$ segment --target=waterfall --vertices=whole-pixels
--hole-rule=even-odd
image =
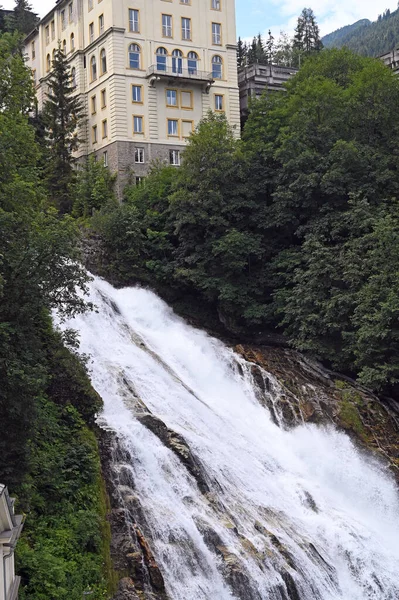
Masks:
[[[93,384],[105,403],[98,424],[117,434],[123,453],[120,467],[130,474],[145,533],[164,578],[169,600],[398,600],[399,594],[399,499],[396,485],[381,463],[359,451],[347,436],[336,429],[307,424],[288,429],[278,424],[279,419],[260,400],[247,364],[223,343],[184,323],[155,293],[135,287],[117,290],[96,277],[90,286],[90,299],[96,306],[95,311],[76,317],[65,324],[79,331],[81,352],[90,356],[90,373]],[[272,404],[280,392],[278,383],[270,375],[269,399]]]

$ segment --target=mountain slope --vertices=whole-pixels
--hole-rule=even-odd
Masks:
[[[376,22],[371,22],[366,19],[361,20],[351,25],[339,29],[323,37],[322,40],[325,47],[347,47],[360,54],[367,56],[378,56],[392,49],[395,45],[399,43],[399,9],[391,13],[388,9]]]
[[[347,39],[360,29],[364,28],[371,25],[371,21],[367,19],[362,19],[353,24],[342,27],[325,36],[322,38],[323,44],[326,48],[337,47],[341,47],[345,41]]]

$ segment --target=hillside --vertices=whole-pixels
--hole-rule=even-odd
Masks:
[[[327,35],[322,38],[323,44],[326,48],[336,47],[340,47],[346,42],[344,41],[355,34],[355,31],[357,35],[360,29],[364,29],[372,24],[370,20],[366,19],[362,19],[350,25],[347,25],[338,29]]]
[[[377,21],[373,22],[363,19],[353,24],[341,28],[323,37],[322,39],[324,46],[328,48],[335,47],[339,48],[344,46],[356,52],[365,56],[378,56],[392,49],[395,45],[399,43],[399,9],[391,13],[389,10],[385,11],[384,15],[380,15]]]

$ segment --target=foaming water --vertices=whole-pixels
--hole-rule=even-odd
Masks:
[[[138,498],[143,509],[152,549],[165,578],[166,587],[170,600],[283,599],[318,600],[399,600],[399,500],[395,484],[375,461],[360,454],[347,436],[334,430],[305,424],[289,431],[277,426],[268,411],[258,401],[249,370],[244,361],[220,342],[191,327],[174,315],[168,306],[153,293],[139,288],[116,289],[97,278],[91,285],[91,301],[97,306],[97,311],[73,319],[67,325],[79,330],[82,352],[91,356],[91,376],[94,387],[105,401],[99,423],[115,431],[132,457],[130,465]],[[149,412],[183,437],[200,467],[209,492],[201,491],[196,480],[176,454],[138,419],[138,413]],[[273,393],[278,396],[279,389],[276,381]]]

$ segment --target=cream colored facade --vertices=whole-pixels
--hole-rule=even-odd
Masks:
[[[47,88],[46,83],[51,67],[51,60],[59,41],[66,50],[76,85],[76,93],[81,94],[86,108],[87,117],[82,138],[86,141],[79,150],[81,156],[93,153],[104,159],[111,169],[126,175],[131,168],[137,178],[145,174],[152,160],[158,159],[177,164],[187,138],[198,122],[209,110],[223,111],[239,136],[240,122],[236,59],[235,0],[59,0],[54,8],[25,40],[25,48],[28,64],[32,69],[37,87],[39,110],[45,99]]]

